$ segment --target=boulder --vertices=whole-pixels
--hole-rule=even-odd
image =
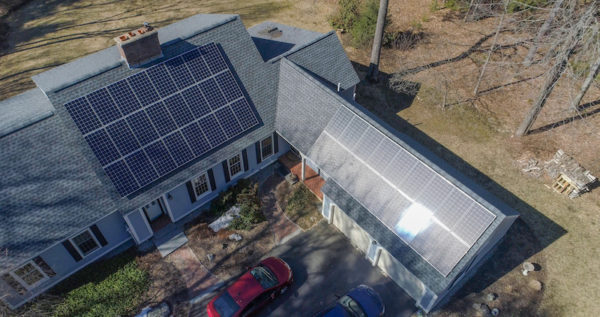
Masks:
[[[211,262],[214,260],[215,256],[214,254],[210,253],[208,254],[207,255],[208,261]]]

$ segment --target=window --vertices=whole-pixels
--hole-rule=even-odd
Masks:
[[[210,192],[210,187],[208,178],[206,174],[207,173],[205,173],[192,180],[192,184],[194,192],[196,199],[200,198],[200,197],[209,192]]]
[[[99,244],[96,239],[88,229],[78,235],[72,239],[73,244],[77,247],[82,256],[83,257],[87,256],[95,250],[99,248]]]
[[[7,273],[2,276],[2,279],[11,287],[16,291],[17,291],[18,294],[23,295],[25,294],[27,290],[14,278],[9,274]]]
[[[242,165],[241,161],[240,154],[237,154],[237,155],[229,159],[228,161],[230,176],[232,178],[236,175],[242,171]]]
[[[14,271],[14,274],[20,278],[25,283],[30,286],[34,285],[46,277],[44,275],[31,261],[18,269]]]
[[[272,136],[269,136],[261,141],[260,143],[261,153],[262,161],[273,154],[273,141]]]
[[[39,256],[28,262],[14,271],[2,276],[3,280],[20,294],[23,295],[27,289],[31,289],[43,281],[56,274],[42,258]]]

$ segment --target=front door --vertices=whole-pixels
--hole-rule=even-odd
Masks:
[[[149,204],[142,208],[149,222],[152,222],[156,220],[161,217],[165,213],[165,209],[163,205],[162,201],[159,197],[159,199],[153,201]]]

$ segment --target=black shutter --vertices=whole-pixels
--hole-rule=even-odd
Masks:
[[[245,149],[243,149],[242,152],[243,163],[244,171],[248,171],[248,163],[247,150]]]
[[[262,160],[261,158],[260,147],[260,141],[255,143],[256,157],[257,164],[260,164]]]
[[[216,189],[216,185],[214,175],[212,168],[207,171],[207,172],[211,189],[211,191],[215,191]]]
[[[230,180],[229,170],[228,167],[227,160],[226,160],[222,162],[222,164],[225,180],[228,183]]]
[[[90,228],[93,233],[96,237],[96,239],[100,242],[101,246],[105,246],[109,243],[107,241],[99,229],[97,225],[93,224]]]
[[[78,262],[83,259],[69,240],[66,240],[62,242],[63,245],[76,262]]]
[[[193,185],[191,181],[187,181],[189,182],[186,182],[186,185],[191,202],[194,203],[196,200],[196,194],[195,196]]]
[[[278,135],[275,131],[273,134],[274,153],[278,153],[279,152],[278,143]]]

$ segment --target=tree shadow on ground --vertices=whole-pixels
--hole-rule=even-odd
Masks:
[[[600,107],[593,109],[588,109],[600,104],[600,100],[596,100],[579,106],[576,114],[565,119],[548,124],[542,126],[529,131],[529,134],[535,134],[545,132],[573,122],[579,121],[600,113]]]
[[[397,111],[388,106],[381,106],[381,100],[376,100],[369,95],[364,97],[361,92],[369,89],[390,90],[388,86],[379,83],[374,88],[365,86],[371,85],[363,81],[357,86],[358,96],[355,100],[399,132],[412,138],[426,148],[415,148],[421,152],[432,152],[458,171],[448,171],[451,176],[463,174],[519,212],[522,220],[521,224],[517,223],[507,234],[505,244],[499,248],[498,254],[504,254],[502,250],[508,248],[506,243],[519,245],[525,243],[517,252],[509,257],[501,257],[494,261],[492,265],[484,265],[472,280],[467,289],[472,292],[483,290],[517,267],[524,261],[543,250],[568,232],[566,230],[502,186],[474,167],[450,150],[408,122],[397,115]],[[524,225],[533,229],[536,235],[531,239],[523,239],[521,235],[513,235],[515,231]],[[367,66],[355,63],[355,67],[359,73],[363,73]],[[410,104],[398,105],[393,108],[401,109],[409,108]],[[465,296],[462,292],[454,297]],[[379,93],[384,95],[390,92],[382,91]],[[408,102],[400,99],[398,103]],[[531,303],[531,305],[537,306],[539,303]],[[534,312],[537,307],[532,307]],[[522,239],[523,241],[514,240]]]

